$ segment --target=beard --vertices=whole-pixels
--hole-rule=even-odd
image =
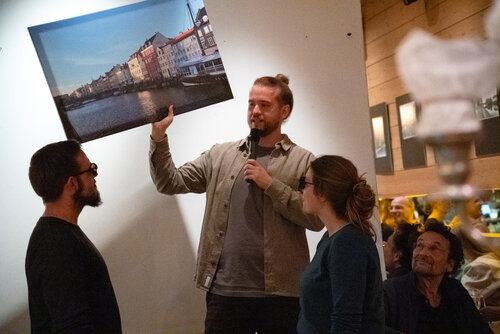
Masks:
[[[273,132],[280,127],[280,122],[278,121],[273,120],[260,126],[256,126],[260,131],[261,129],[261,137],[265,137]]]
[[[96,189],[90,194],[84,194],[83,189],[84,191],[83,186],[80,181],[78,179],[79,187],[78,191],[74,194],[74,198],[76,205],[82,208],[88,205],[88,206],[93,207],[97,207],[102,204],[102,203],[99,191]]]

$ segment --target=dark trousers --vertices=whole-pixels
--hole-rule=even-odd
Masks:
[[[207,292],[206,299],[207,312],[205,322],[205,334],[297,334],[296,329],[300,307],[298,298],[277,296],[263,298],[229,297],[208,293]]]

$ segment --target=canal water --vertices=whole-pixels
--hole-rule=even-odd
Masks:
[[[203,86],[181,87],[167,87],[139,92],[128,93],[86,103],[82,107],[66,112],[67,120],[69,124],[65,124],[67,136],[84,142],[153,122],[165,117],[169,105],[173,104],[176,115],[226,100],[231,99],[232,95],[228,82],[222,82]],[[66,120],[62,116],[63,124]]]

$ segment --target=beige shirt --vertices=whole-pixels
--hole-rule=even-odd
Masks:
[[[265,291],[266,295],[274,295],[299,297],[299,277],[309,262],[309,252],[304,228],[319,231],[324,225],[316,218],[305,215],[302,211],[302,196],[298,190],[299,179],[305,172],[314,157],[311,153],[293,143],[285,134],[282,140],[275,145],[267,170],[273,179],[272,184],[265,190],[264,209],[264,269]],[[172,160],[167,137],[160,142],[150,141],[150,170],[152,178],[159,192],[166,194],[197,193],[206,193],[206,204],[198,252],[195,280],[198,288],[209,290],[213,280],[221,253],[228,221],[229,206],[232,188],[237,175],[247,160],[247,144],[246,140],[217,144],[193,161],[176,168]]]

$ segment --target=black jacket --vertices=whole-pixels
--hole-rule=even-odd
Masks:
[[[473,301],[461,283],[454,279],[445,277],[440,286],[442,296],[440,305],[436,308],[431,307],[425,296],[418,291],[415,282],[415,274],[411,272],[402,276],[386,280],[384,284],[385,313],[387,326],[386,333],[397,332],[399,331],[410,334],[458,333],[469,334],[493,333],[488,325],[483,320]]]

